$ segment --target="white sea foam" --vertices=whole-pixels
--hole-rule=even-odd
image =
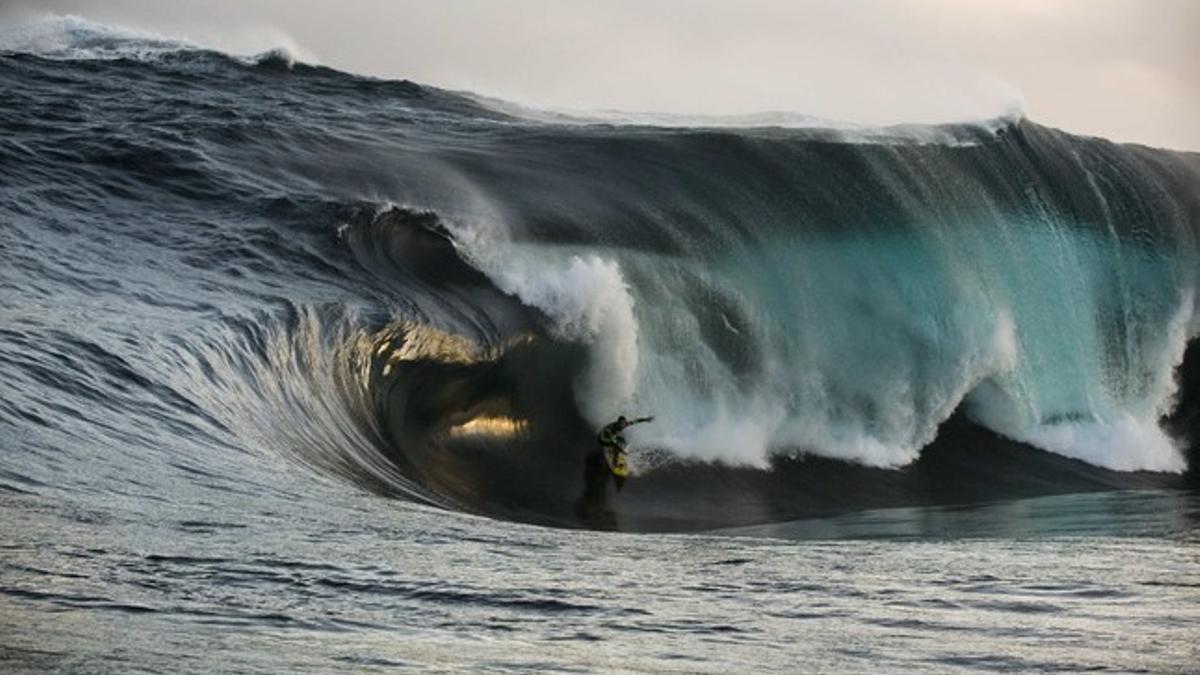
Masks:
[[[1159,420],[1174,408],[1178,385],[1174,373],[1182,361],[1188,341],[1197,334],[1194,290],[1188,289],[1181,293],[1177,310],[1170,318],[1161,334],[1161,341],[1150,348],[1148,373],[1150,382],[1141,398],[1123,407],[1097,405],[1087,417],[1062,419],[1024,426],[1012,423],[1009,416],[992,414],[988,422],[996,431],[1053,452],[1115,470],[1143,470],[1179,472],[1187,468],[1179,444],[1160,427]]]
[[[1193,294],[1184,292],[1158,329],[1149,328],[1124,366],[1104,355],[1118,327],[1098,322],[1100,305],[1117,299],[1098,294],[1092,279],[1104,266],[1103,244],[1081,234],[1067,237],[1021,230],[1013,233],[1024,238],[1019,249],[1058,259],[1069,252],[1077,266],[1069,283],[1033,277],[1004,260],[985,261],[986,245],[964,265],[939,270],[938,254],[898,240],[873,242],[867,251],[852,242],[809,243],[800,249],[780,247],[751,268],[739,263],[736,272],[697,271],[685,263],[616,250],[583,254],[562,248],[526,245],[491,258],[496,282],[553,318],[560,337],[591,345],[592,363],[578,384],[577,402],[595,423],[621,412],[656,415],[655,422],[629,431],[633,445],[666,449],[680,456],[765,467],[776,452],[801,451],[883,467],[902,466],[916,459],[951,414],[965,402],[973,418],[1000,434],[1061,454],[1117,470],[1179,471],[1185,468],[1174,441],[1157,425],[1161,415],[1172,409],[1173,372],[1196,328]],[[746,292],[765,280],[788,283],[793,290],[784,297],[777,291],[739,298],[750,319],[732,323],[723,311],[703,315],[678,300],[689,296],[685,289],[717,284]],[[713,350],[713,326],[701,327],[701,321],[720,322],[730,338],[762,356],[762,369],[745,377]],[[1162,262],[1128,253],[1123,273],[1143,290],[1165,282]],[[623,266],[659,287],[628,287]],[[1029,267],[1060,275],[1050,264],[1031,260]],[[1156,322],[1155,313],[1143,305],[1144,321]],[[788,305],[769,305],[788,296]]]
[[[543,311],[553,320],[556,338],[590,344],[591,357],[588,369],[576,384],[581,410],[590,421],[597,423],[605,419],[633,394],[639,359],[637,344],[638,324],[634,317],[633,301],[617,263],[597,256],[573,256],[566,260],[541,262],[533,258],[525,258],[519,263],[506,265],[496,276],[498,287],[522,299],[526,303]]]
[[[147,59],[161,54],[195,47],[183,41],[171,39],[157,34],[93,22],[74,15],[50,16],[33,21],[0,28],[0,51],[34,54],[48,58],[99,60],[124,58]]]
[[[1124,412],[1102,422],[1070,422],[1042,425],[1014,435],[1017,439],[1064,456],[1080,459],[1099,466],[1121,471],[1144,470],[1171,472],[1184,471],[1186,465],[1177,445],[1154,420],[1141,419]]]
[[[149,31],[104,24],[73,15],[47,15],[35,20],[0,28],[0,52],[35,54],[44,58],[70,60],[114,60],[118,59],[153,60],[164,55],[186,51],[216,50],[249,65],[275,59],[290,68],[298,62],[318,63],[317,57],[281,30],[269,27],[248,27],[195,41],[185,37],[171,37]]]
[[[779,364],[776,376],[749,395],[739,395],[736,379],[730,374],[716,376],[707,388],[725,392],[716,398],[705,397],[670,375],[643,373],[635,399],[641,407],[667,409],[653,424],[630,432],[635,443],[670,449],[678,455],[766,468],[772,455],[780,451],[801,451],[882,467],[900,467],[916,459],[922,447],[935,439],[938,428],[977,384],[988,377],[1011,370],[1017,359],[1016,330],[1008,313],[999,312],[986,339],[961,353],[952,368],[943,375],[942,386],[921,388],[907,376],[880,377],[868,383],[852,381],[861,375],[841,362],[839,352],[830,353],[832,358],[804,363]],[[867,387],[855,398],[865,409],[846,409],[845,390],[860,385]],[[661,366],[662,359],[650,359]]]

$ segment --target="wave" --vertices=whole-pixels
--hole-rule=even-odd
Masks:
[[[817,515],[851,508],[1021,496],[1085,489],[1180,484],[1193,427],[1200,207],[1200,157],[1074,136],[1014,115],[996,122],[877,130],[664,124],[619,119],[549,120],[425,85],[362,78],[299,62],[283,51],[243,59],[64,19],[31,33],[0,38],[0,82],[14,97],[0,108],[0,160],[15,168],[0,203],[24,254],[5,286],[75,298],[78,269],[95,275],[83,288],[113,288],[110,354],[148,340],[157,346],[127,358],[213,419],[242,447],[278,454],[375,492],[443,507],[552,524],[679,530]],[[594,459],[594,429],[621,413],[654,414],[655,422],[630,430],[636,478],[617,499]],[[92,252],[70,275],[52,270],[77,251]],[[169,261],[169,283],[147,288],[160,259]],[[120,262],[128,251],[146,251],[143,269]],[[128,335],[127,318],[137,315],[145,334]]]
[[[978,143],[1018,124],[1025,118],[1023,102],[1015,102],[999,113],[989,118],[934,125],[903,124],[872,126],[816,117],[793,112],[771,111],[732,115],[693,115],[615,110],[560,110],[530,106],[468,92],[455,92],[487,108],[515,118],[541,124],[568,126],[632,126],[671,129],[725,129],[756,130],[785,129],[793,132],[806,130],[810,137],[845,143],[872,143],[966,145]]]
[[[820,516],[868,507],[1005,499],[1068,491],[1180,485],[1170,474],[1117,473],[1004,440],[974,423],[962,408],[940,424],[936,435],[904,472],[805,453],[773,453],[756,467],[698,460],[693,453],[652,451],[649,444],[633,451],[636,480],[615,500],[606,470],[588,463],[594,440],[578,385],[594,359],[588,339],[560,334],[553,317],[502,291],[458,254],[448,232],[431,213],[362,205],[345,213],[338,239],[374,278],[411,299],[419,286],[423,307],[407,307],[399,321],[392,314],[362,315],[339,305],[289,307],[282,315],[229,322],[175,353],[175,390],[188,392],[226,428],[238,430],[243,444],[285,455],[320,473],[335,476],[376,493],[440,507],[547,524],[646,530],[687,530]]]
[[[14,24],[0,29],[0,52],[33,55],[45,58],[82,61],[126,59],[140,61],[153,61],[169,55],[193,53],[218,55],[251,64],[280,63],[289,69],[296,64],[298,48],[291,46],[277,46],[258,54],[246,56],[224,54],[183,39],[169,37],[147,31],[109,25],[88,20],[76,15],[52,15],[41,19]]]
[[[697,460],[696,454],[647,443],[633,453],[637,478],[616,501],[609,492],[607,472],[587,463],[594,443],[579,384],[594,359],[588,338],[559,334],[554,318],[502,291],[458,254],[447,230],[429,212],[360,208],[348,215],[338,235],[364,267],[411,298],[418,285],[428,306],[406,310],[421,320],[354,316],[337,307],[297,307],[264,332],[249,331],[262,345],[206,341],[203,361],[186,364],[181,373],[225,375],[209,382],[190,381],[179,389],[211,393],[205,409],[226,409],[225,426],[255,431],[245,442],[271,448],[325,474],[335,475],[378,493],[444,507],[541,523],[629,529],[683,530],[820,516],[866,507],[1004,499],[1067,491],[1181,485],[1171,474],[1117,473],[1008,441],[973,422],[964,404],[941,421],[935,434],[903,472],[810,453],[772,453],[755,467]],[[732,439],[738,445],[754,439],[744,434]],[[253,374],[245,375],[248,354]],[[231,400],[246,406],[231,410]]]
[[[595,363],[577,393],[594,425],[618,405],[654,410],[660,423],[637,431],[639,442],[689,456],[765,466],[772,453],[789,448],[886,467],[910,463],[954,410],[965,405],[975,420],[1006,436],[1111,468],[1181,471],[1180,451],[1157,423],[1170,409],[1175,387],[1172,373],[1197,330],[1194,285],[1195,238],[1190,223],[1170,214],[1193,205],[1147,202],[1140,194],[1115,207],[1136,222],[1109,217],[1114,206],[1096,185],[1129,183],[1098,156],[1093,167],[1072,156],[1087,193],[1063,194],[1059,185],[1008,161],[1007,153],[1029,141],[1079,143],[1028,125],[1008,141],[978,151],[968,166],[1007,163],[1019,173],[1003,177],[960,174],[950,147],[920,158],[899,156],[895,149],[859,150],[849,161],[867,176],[845,188],[844,176],[794,188],[814,201],[801,228],[769,212],[773,208],[795,209],[795,195],[766,194],[746,207],[762,219],[725,232],[720,227],[739,224],[696,207],[725,186],[701,184],[686,219],[693,228],[668,233],[669,241],[646,241],[658,214],[632,225],[581,223],[570,234],[583,241],[546,242],[544,232],[518,234],[534,241],[487,240],[483,265],[500,287],[549,312],[564,334],[592,343]],[[904,172],[909,160],[947,164],[923,184]],[[756,148],[739,148],[747,162],[758,160]],[[828,200],[850,208],[819,212]],[[571,216],[556,214],[555,235]],[[739,201],[731,193],[718,209]]]
[[[812,137],[847,143],[897,143],[972,144],[1018,124],[1025,116],[1023,101],[1013,101],[990,118],[941,124],[897,124],[878,127],[783,111],[768,111],[730,115],[704,115],[615,110],[558,110],[525,105],[468,91],[449,92],[508,121],[573,126],[640,126],[673,129],[784,129],[809,132]],[[284,44],[251,54],[230,54],[182,39],[90,21],[75,15],[53,15],[0,30],[0,52],[36,55],[40,57],[73,60],[161,60],[166,57],[216,57],[270,70],[291,71],[298,65],[305,69],[338,72],[319,66],[309,53],[284,36]]]
[[[142,31],[96,23],[74,15],[47,17],[39,20],[11,25],[0,30],[0,51],[17,54],[27,54],[50,58],[73,60],[102,60],[117,59],[152,60],[164,54],[185,51],[200,51],[201,48],[184,41]]]

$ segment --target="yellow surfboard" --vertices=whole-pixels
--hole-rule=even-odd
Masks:
[[[625,478],[629,476],[629,469],[626,457],[626,453],[621,453],[617,452],[611,448],[605,448],[605,459],[613,475],[621,478]]]

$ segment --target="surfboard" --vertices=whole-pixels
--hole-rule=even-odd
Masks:
[[[606,448],[604,453],[606,461],[613,475],[619,478],[625,478],[629,476],[629,470],[626,457],[626,453],[619,453],[610,448]]]

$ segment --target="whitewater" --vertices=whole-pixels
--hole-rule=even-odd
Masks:
[[[973,123],[862,129],[790,114],[723,118],[551,113],[417,83],[359,76],[308,63],[284,49],[246,57],[66,17],[0,29],[0,645],[0,664],[12,671],[620,670],[685,672],[772,671],[1187,671],[1197,660],[1200,512],[1194,472],[1200,411],[1200,156],[1077,136],[1011,112]],[[596,460],[595,429],[621,414],[656,417],[630,430],[633,477],[620,491]]]

